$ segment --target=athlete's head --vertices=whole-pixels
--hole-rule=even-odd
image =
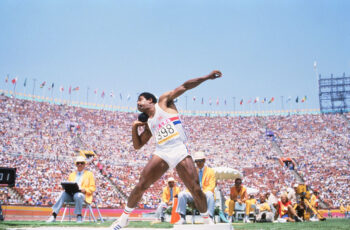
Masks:
[[[155,103],[157,103],[157,98],[152,94],[147,92],[143,92],[138,96],[137,107],[140,112],[144,112],[151,107],[154,106]]]

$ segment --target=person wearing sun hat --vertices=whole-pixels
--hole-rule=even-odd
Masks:
[[[94,176],[92,172],[85,170],[86,161],[83,156],[78,156],[75,160],[75,164],[77,169],[68,176],[68,181],[77,183],[80,189],[80,192],[78,192],[73,195],[67,193],[67,192],[63,191],[52,208],[53,212],[51,217],[46,222],[56,222],[56,217],[60,210],[64,202],[75,202],[75,207],[74,212],[77,216],[77,222],[80,223],[82,222],[82,209],[84,201],[90,204],[93,198],[93,193],[96,189]]]
[[[216,186],[216,182],[215,173],[213,169],[205,165],[205,161],[206,161],[204,152],[199,152],[193,153],[193,159],[197,167],[198,178],[194,178],[199,184],[203,192],[206,196],[207,203],[209,216],[209,224],[213,224],[212,218],[214,214],[215,203],[214,196],[214,191]],[[181,219],[175,224],[183,224],[187,221],[185,220],[186,210],[186,204],[189,202],[193,202],[193,197],[189,191],[183,191],[179,193],[178,200],[178,206],[176,212],[180,213]]]
[[[177,197],[180,191],[180,189],[177,185],[176,187],[175,179],[173,177],[169,177],[167,180],[167,184],[163,189],[162,196],[162,200],[160,204],[157,209],[156,214],[157,219],[158,219],[162,222],[164,222],[164,213],[167,207],[172,206],[173,204],[174,198]]]

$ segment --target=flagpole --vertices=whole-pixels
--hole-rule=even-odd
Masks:
[[[283,111],[284,109],[284,96],[281,96],[281,105]]]
[[[34,99],[35,90],[36,80],[38,80],[34,78],[33,81],[33,85],[32,96]]]
[[[235,99],[237,98],[233,97],[233,110],[235,113]]]
[[[185,97],[186,101],[185,99],[185,106],[187,112],[187,94]]]
[[[87,95],[86,99],[87,103],[88,105],[88,103],[89,89],[90,89],[88,85],[87,90]]]

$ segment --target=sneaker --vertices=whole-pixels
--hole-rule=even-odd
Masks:
[[[214,222],[212,218],[208,217],[207,218],[203,218],[203,223],[205,224],[214,225]]]
[[[161,217],[161,222],[165,222],[165,218],[163,217]]]
[[[303,222],[303,221],[299,216],[295,216],[294,219],[296,222]]]
[[[111,226],[110,229],[113,230],[117,230],[121,229],[126,226],[128,225],[129,221],[127,217],[125,218],[120,218],[122,217],[118,218],[118,220],[114,221]]]
[[[244,219],[244,223],[250,223],[252,222],[248,219]]]
[[[46,220],[46,223],[49,223],[56,222],[56,218],[54,216],[50,216],[48,220]]]
[[[78,217],[77,215],[77,219],[76,223],[82,223],[82,216],[80,214]]]
[[[181,219],[174,224],[177,225],[181,225],[186,224],[186,220],[183,218],[179,218]]]

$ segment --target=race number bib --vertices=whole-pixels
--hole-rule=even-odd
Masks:
[[[160,128],[155,136],[157,143],[160,145],[164,144],[168,141],[179,135],[179,134],[176,129],[175,125],[171,122],[165,125]]]

